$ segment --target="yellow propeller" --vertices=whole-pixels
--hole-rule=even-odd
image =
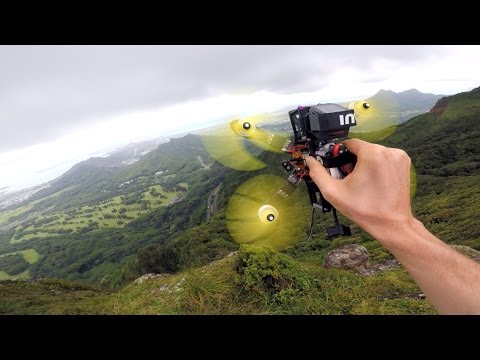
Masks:
[[[251,171],[261,169],[267,165],[256,157],[263,150],[280,153],[288,138],[276,132],[266,131],[261,127],[269,124],[269,116],[261,115],[254,116],[241,119],[235,119],[227,124],[223,124],[209,129],[202,134],[202,140],[207,150],[213,158],[225,166],[238,170],[245,171]]]
[[[309,222],[310,206],[305,191],[296,191],[287,196],[282,196],[281,191],[285,186],[286,181],[280,177],[269,174],[257,176],[247,181],[239,187],[229,201],[226,212],[227,227],[232,237],[237,243],[268,247],[274,250],[280,251],[305,238]]]

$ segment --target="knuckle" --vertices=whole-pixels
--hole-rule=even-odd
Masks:
[[[410,162],[411,160],[408,154],[402,149],[391,149],[394,150],[395,156],[400,160],[406,162]]]
[[[372,146],[369,150],[369,153],[372,158],[379,161],[383,161],[388,152],[387,150],[388,149],[383,146],[379,145],[374,145],[376,146]]]

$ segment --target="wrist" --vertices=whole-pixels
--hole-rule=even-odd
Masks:
[[[422,223],[412,215],[404,218],[399,218],[381,222],[369,227],[365,227],[365,230],[382,244],[386,248],[393,253],[397,249],[408,247],[411,247],[412,244],[418,236],[418,235],[427,231]]]

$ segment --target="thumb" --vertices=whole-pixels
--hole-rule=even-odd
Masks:
[[[329,194],[334,192],[335,188],[338,184],[338,180],[332,177],[328,171],[324,166],[320,164],[318,160],[311,156],[306,157],[306,163],[309,169],[309,174],[315,183],[319,188],[323,195],[328,197],[328,193]]]

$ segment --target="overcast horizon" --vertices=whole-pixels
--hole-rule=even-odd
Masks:
[[[414,88],[425,93],[449,95],[480,87],[480,73],[476,70],[480,59],[480,46],[190,46],[98,46],[0,46],[0,171],[0,193],[7,187],[11,191],[30,187],[56,178],[76,163],[92,156],[97,156],[134,142],[196,130],[237,117],[275,110],[290,105],[355,100],[371,96],[381,89],[399,92]]]

